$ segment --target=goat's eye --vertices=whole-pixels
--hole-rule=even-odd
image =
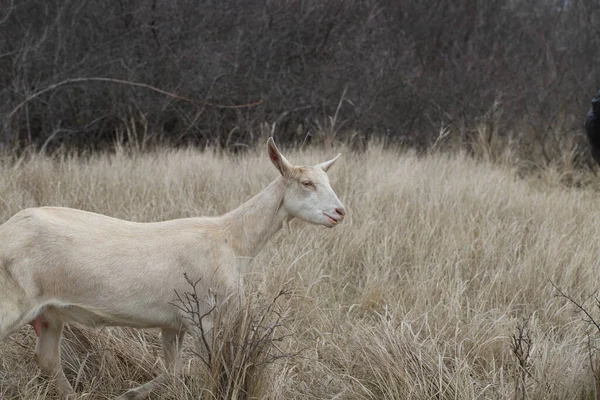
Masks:
[[[316,185],[312,182],[308,181],[303,181],[302,184],[304,187],[310,188],[314,188],[315,186]]]

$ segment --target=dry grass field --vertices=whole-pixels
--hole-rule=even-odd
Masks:
[[[257,368],[248,398],[292,399],[596,399],[594,371],[600,369],[594,346],[600,332],[584,320],[572,302],[559,295],[553,284],[585,305],[600,320],[593,296],[600,287],[600,193],[592,175],[580,178],[590,183],[579,188],[562,185],[563,176],[555,169],[542,170],[537,177],[520,178],[514,167],[474,160],[464,155],[418,155],[372,146],[360,153],[347,150],[329,173],[334,189],[349,211],[345,222],[334,230],[295,222],[275,237],[252,264],[247,290],[271,299],[284,287],[289,293],[278,300],[282,326],[274,334],[282,340],[268,344],[287,356]],[[4,221],[22,208],[43,205],[75,207],[135,221],[153,221],[192,216],[220,214],[238,206],[278,176],[262,148],[237,157],[193,150],[167,150],[142,153],[124,151],[88,158],[31,156],[0,164],[0,221]],[[160,370],[158,332],[108,328],[96,331],[74,326],[66,329],[63,345],[63,365],[68,377],[84,399],[107,399],[153,377]],[[36,336],[29,325],[0,344],[0,399],[53,398],[52,386],[42,379],[32,358]],[[155,399],[215,399],[204,364],[186,347],[183,375],[154,394]],[[292,162],[304,164],[322,161],[338,151],[283,151]],[[519,342],[518,327],[524,330]]]

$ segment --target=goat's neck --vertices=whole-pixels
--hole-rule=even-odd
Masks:
[[[292,218],[283,207],[283,198],[285,190],[285,184],[283,178],[279,177],[259,193],[236,209],[222,216],[226,224],[232,242],[231,244],[237,256],[242,257],[255,257],[274,234],[281,229],[284,222]]]

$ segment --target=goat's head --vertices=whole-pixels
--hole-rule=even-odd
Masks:
[[[272,138],[269,138],[267,143],[268,153],[271,160],[283,177],[285,184],[285,190],[283,202],[283,206],[290,215],[311,223],[334,227],[344,219],[345,209],[330,185],[326,172],[342,153],[330,160],[313,166],[293,166],[278,150]]]

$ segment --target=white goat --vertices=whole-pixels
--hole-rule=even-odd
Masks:
[[[0,341],[25,324],[32,324],[38,337],[35,350],[36,359],[43,373],[55,378],[59,393],[66,396],[74,392],[60,365],[60,343],[63,324],[73,322],[91,326],[124,326],[161,329],[166,371],[153,380],[126,392],[119,399],[139,399],[145,397],[180,366],[180,346],[186,331],[194,329],[174,304],[176,294],[190,289],[183,273],[194,281],[201,279],[204,296],[209,296],[209,289],[223,298],[239,290],[249,262],[281,227],[284,222],[296,217],[311,223],[333,227],[344,219],[344,207],[330,186],[326,172],[339,156],[321,164],[307,167],[296,167],[286,160],[269,137],[267,144],[269,157],[282,175],[262,191],[238,208],[220,217],[189,218],[153,223],[135,223],[75,209],[48,207],[25,209],[0,226]],[[207,321],[207,329],[211,329],[211,321]]]

